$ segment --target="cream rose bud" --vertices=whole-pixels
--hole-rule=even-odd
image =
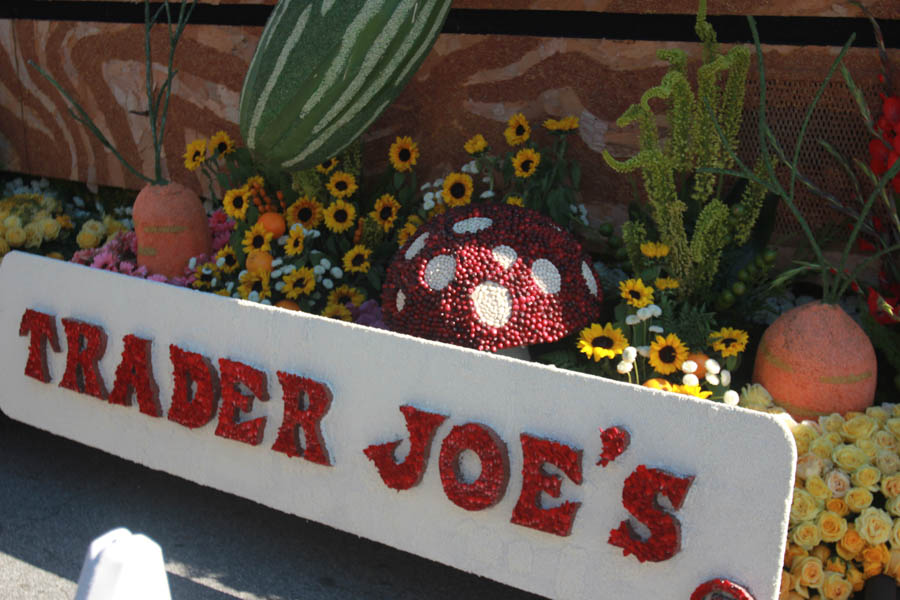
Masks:
[[[841,541],[848,528],[847,520],[835,513],[830,511],[823,511],[818,518],[818,525],[822,541],[830,543]]]
[[[828,572],[824,577],[821,589],[822,594],[826,600],[847,600],[853,592],[853,587],[851,583],[840,574],[835,572]]]
[[[842,415],[838,413],[833,413],[829,415],[820,417],[819,424],[823,431],[828,432],[840,432],[844,423],[844,419]]]
[[[845,439],[852,441],[867,439],[879,428],[878,422],[864,414],[859,414],[845,421],[842,426],[841,432]]]
[[[839,469],[832,469],[825,477],[826,483],[831,490],[833,497],[840,498],[844,497],[851,486],[850,476],[845,472]]]
[[[826,437],[824,436],[815,439],[810,444],[808,451],[824,459],[830,459],[835,445]]]
[[[867,489],[859,487],[853,487],[846,492],[844,499],[851,511],[859,513],[870,507],[874,499],[873,494]]]
[[[827,432],[822,436],[831,442],[835,446],[839,445],[839,444],[843,443],[843,438],[839,432]]]
[[[808,551],[810,550],[821,542],[821,534],[817,523],[812,521],[806,521],[794,527],[791,533],[791,541],[795,544]],[[794,567],[797,567],[798,561],[795,560]]]
[[[880,488],[882,492],[888,499],[900,495],[900,474],[894,474],[894,475],[883,477],[881,481]]]
[[[808,451],[809,445],[815,438],[819,437],[819,433],[814,426],[807,421],[805,421],[792,428],[792,433],[794,437],[797,448],[798,454],[804,454]]]
[[[896,436],[900,437],[900,418],[898,418],[898,410],[897,410],[900,406],[894,408],[894,417],[887,420],[885,424],[885,428]]]
[[[819,588],[824,582],[825,575],[823,563],[819,558],[813,556],[809,556],[796,561],[792,570],[792,574],[799,578],[799,584],[805,587]]]
[[[874,459],[878,453],[879,449],[872,439],[860,439],[853,443],[864,452],[870,461]]]
[[[883,476],[892,475],[900,471],[900,456],[895,452],[887,450],[883,450],[878,452],[875,458],[875,466],[879,468]]]
[[[883,426],[886,422],[890,415],[887,409],[883,406],[871,406],[866,409],[865,414],[869,417],[873,419],[878,422],[879,426]]]
[[[848,472],[852,472],[869,461],[868,456],[857,446],[850,444],[838,444],[832,452],[832,461],[838,466]],[[798,445],[798,453],[799,451],[799,443]]]
[[[790,513],[790,523],[798,523],[808,521],[816,518],[821,510],[822,504],[815,499],[814,496],[804,489],[794,488],[791,508]]]
[[[822,457],[812,452],[808,452],[798,458],[796,470],[796,477],[805,480],[813,476],[819,476],[823,474],[825,461]]]
[[[894,516],[900,516],[900,496],[895,496],[887,500],[885,504],[885,510],[889,513]]]
[[[890,537],[893,525],[890,515],[883,510],[873,507],[869,507],[864,509],[854,522],[855,528],[861,538],[869,544],[875,546],[887,542]]]
[[[897,437],[888,431],[884,430],[880,430],[874,433],[871,439],[880,450],[887,450],[896,452],[900,446],[898,443]]]
[[[832,498],[832,492],[820,475],[812,475],[805,481],[805,489],[818,501],[824,502]]]
[[[871,465],[865,465],[854,471],[851,477],[851,483],[855,486],[865,488],[872,492],[877,491],[881,476],[880,470]]]

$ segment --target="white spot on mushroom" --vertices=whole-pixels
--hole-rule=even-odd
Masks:
[[[492,254],[495,261],[505,269],[508,269],[514,263],[517,258],[517,252],[512,248],[505,245],[495,247],[492,251]]]
[[[590,267],[587,263],[583,261],[581,267],[581,272],[587,286],[591,293],[596,297],[598,293],[598,289],[597,285],[596,280]]]
[[[484,217],[472,217],[456,222],[452,227],[453,231],[458,234],[473,233],[489,228],[493,223],[492,219]]]
[[[455,276],[456,262],[455,258],[451,255],[441,254],[431,259],[426,266],[424,275],[424,279],[429,288],[435,291],[440,291],[448,286]]]
[[[559,292],[561,288],[561,276],[557,268],[549,260],[541,258],[537,260],[532,264],[531,273],[534,282],[543,293],[551,294],[555,294]]]
[[[396,297],[396,307],[398,312],[402,312],[405,306],[406,296],[402,290],[398,290]]]
[[[422,250],[428,237],[429,237],[430,233],[426,232],[421,235],[414,240],[407,249],[404,255],[407,260],[410,260],[417,254]]]
[[[476,286],[471,295],[477,318],[484,324],[491,327],[503,327],[509,320],[512,314],[512,301],[509,291],[503,286],[496,282],[486,281]]]

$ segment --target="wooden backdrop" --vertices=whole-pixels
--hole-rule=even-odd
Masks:
[[[443,33],[408,87],[364,135],[366,156],[371,165],[385,164],[387,148],[396,135],[411,135],[421,147],[420,178],[435,178],[465,163],[464,140],[482,132],[496,149],[505,149],[502,133],[508,116],[521,111],[536,124],[548,117],[579,115],[582,124],[573,154],[583,165],[583,196],[594,219],[622,220],[632,193],[628,180],[608,169],[599,154],[605,148],[622,158],[636,151],[636,130],[616,127],[615,120],[642,92],[659,81],[666,66],[654,56],[661,47],[681,47],[697,59],[700,47],[697,43],[525,36],[497,34],[478,35]],[[81,102],[113,143],[147,173],[152,170],[153,152],[145,114],[143,28],[140,24],[16,19],[0,19],[0,165],[1,169],[139,189],[143,185],[67,113],[61,95],[26,62],[31,60],[45,68]],[[202,192],[204,181],[184,168],[182,156],[187,142],[223,129],[239,140],[237,107],[244,73],[256,46],[261,26],[189,25],[176,54],[177,75],[165,139],[166,174]],[[771,116],[780,135],[795,134],[799,110],[808,102],[838,51],[838,46],[770,46],[765,46]],[[454,0],[453,9],[554,10],[646,14],[695,13],[694,0]],[[864,158],[868,136],[842,82],[831,88],[810,134],[829,138],[846,154]],[[720,0],[709,0],[710,14],[836,17],[860,17],[856,7],[832,0]],[[880,65],[874,48],[855,48],[849,54],[848,65],[875,108]],[[846,185],[837,169],[822,162],[820,152],[806,164],[813,175],[824,177],[832,187]],[[900,20],[900,1],[880,0],[866,3],[879,19]],[[154,76],[164,78],[166,41],[161,27],[156,33]],[[812,218],[827,218],[827,209],[808,198],[803,207]],[[221,0],[210,4],[275,4],[275,0]],[[900,66],[899,40],[888,40],[891,58]],[[748,104],[755,103],[755,82],[750,82]]]

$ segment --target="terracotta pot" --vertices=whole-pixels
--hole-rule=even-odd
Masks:
[[[191,190],[177,183],[170,183],[166,185],[147,185],[138,194],[133,207],[133,217],[137,239],[138,264],[146,267],[151,272],[165,275],[170,278],[184,275],[184,271],[190,258],[199,254],[211,254],[211,236],[206,213],[198,196]]]
[[[817,301],[794,308],[781,315],[763,334],[755,359],[753,380],[764,385],[775,401],[797,419],[812,418],[837,412],[861,411],[873,404],[877,377],[877,362],[873,346],[864,331],[838,306]]]

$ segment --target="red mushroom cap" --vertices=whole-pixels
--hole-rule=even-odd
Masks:
[[[481,204],[453,208],[424,224],[398,252],[388,268],[382,292],[382,308],[385,322],[390,329],[424,338],[490,351],[556,340],[589,323],[599,313],[602,290],[588,258],[573,236],[536,211],[506,204]]]

